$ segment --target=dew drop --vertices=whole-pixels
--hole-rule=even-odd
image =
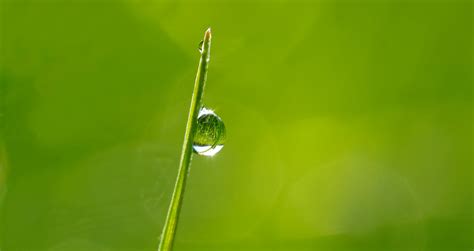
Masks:
[[[197,127],[193,142],[193,148],[194,152],[200,155],[209,156],[213,156],[219,152],[223,148],[225,141],[226,135],[226,131],[225,126],[221,118],[216,115],[213,111],[206,108],[202,108],[199,113],[197,120]]]
[[[203,45],[204,41],[202,40],[201,40],[198,46],[198,49],[201,54],[203,50]]]

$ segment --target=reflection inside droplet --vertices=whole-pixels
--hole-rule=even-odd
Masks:
[[[217,145],[214,147],[206,146],[202,146],[194,145],[193,147],[194,151],[200,155],[207,156],[213,156],[219,152],[223,147],[225,145]]]
[[[212,156],[216,154],[223,148],[225,141],[226,133],[225,126],[221,118],[216,115],[213,111],[206,108],[202,108],[199,113],[197,121],[197,127],[193,142],[193,148],[194,152],[200,155],[207,156]]]

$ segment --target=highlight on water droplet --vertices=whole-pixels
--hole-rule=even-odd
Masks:
[[[204,42],[205,41],[201,40],[198,46],[198,49],[201,54],[203,50],[203,46]]]
[[[224,123],[220,117],[218,116],[211,110],[203,107],[200,111],[198,115],[197,122],[197,128],[194,137],[193,144],[193,148],[194,152],[200,155],[207,156],[213,156],[219,152],[223,148],[225,141],[226,135],[226,131]]]

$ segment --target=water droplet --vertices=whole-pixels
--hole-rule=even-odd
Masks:
[[[225,141],[226,135],[226,131],[225,126],[221,118],[216,115],[213,111],[205,108],[202,108],[199,113],[197,120],[197,127],[196,132],[194,136],[193,146],[194,152],[200,155],[208,156],[212,156],[216,154],[223,148]]]
[[[201,40],[198,46],[198,49],[201,54],[203,50],[203,45],[204,41],[202,40]]]

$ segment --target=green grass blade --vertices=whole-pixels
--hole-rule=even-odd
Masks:
[[[194,135],[197,127],[197,117],[202,105],[202,99],[207,75],[207,71],[210,58],[211,34],[210,27],[205,33],[201,53],[201,57],[199,63],[192,96],[190,108],[188,116],[185,134],[179,165],[177,178],[169,207],[167,216],[159,244],[158,251],[168,251],[172,250],[175,235],[184,193],[188,174],[190,169],[190,165],[193,152],[192,148]]]

